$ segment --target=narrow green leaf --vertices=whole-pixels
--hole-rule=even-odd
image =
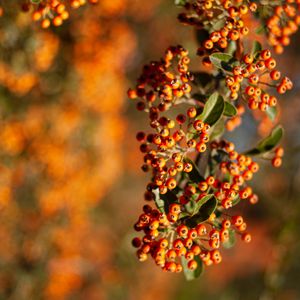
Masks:
[[[235,231],[231,229],[229,229],[229,239],[225,242],[222,244],[224,248],[229,249],[233,247],[235,245],[236,241]]]
[[[272,122],[274,122],[277,116],[278,112],[276,105],[275,107],[272,107],[268,106],[266,112],[267,115]]]
[[[190,163],[194,166],[193,167],[192,171],[188,173],[189,179],[193,182],[197,184],[200,182],[205,180],[203,176],[201,174],[198,168],[193,161],[187,158],[186,157],[185,161]]]
[[[224,115],[230,117],[232,117],[236,115],[237,113],[237,108],[229,102],[227,101],[225,101]]]
[[[264,34],[266,32],[266,28],[268,28],[264,25],[263,25],[259,27],[255,30],[255,31],[256,34],[261,35],[259,34]]]
[[[185,0],[176,0],[174,1],[175,5],[180,6],[184,6],[185,5],[187,1]]]
[[[222,117],[225,107],[225,103],[223,97],[221,96],[216,92],[210,96],[205,104],[204,109],[201,115],[200,115],[195,119],[199,119],[208,124],[212,126],[217,123],[220,118]]]
[[[206,222],[204,221],[208,220],[212,213],[216,210],[217,204],[218,202],[214,195],[213,197],[209,198],[199,209],[198,213],[196,214],[192,217],[188,219],[186,219],[186,225],[192,228],[196,227],[199,223]]]
[[[210,141],[214,141],[213,140],[218,138],[223,135],[223,134],[225,130],[225,120],[221,118],[211,129],[210,137]]]
[[[259,52],[262,50],[262,45],[257,41],[256,40],[253,44],[251,52],[252,55],[254,56]]]
[[[214,78],[211,74],[204,72],[193,72],[192,74],[194,77],[193,83],[202,88],[206,88],[209,84],[213,82]]]
[[[232,69],[233,64],[237,63],[236,62],[236,59],[231,55],[226,53],[216,52],[218,53],[214,53],[209,56],[211,62],[216,68],[221,69],[227,71],[231,71]]]
[[[170,191],[169,191],[165,194],[161,194],[159,193],[159,189],[155,189],[152,191],[155,196],[154,200],[158,209],[162,212],[164,213],[168,213],[170,204],[177,202],[177,196],[173,193]]]
[[[198,44],[202,46],[203,42],[207,40],[209,37],[209,32],[205,29],[199,29],[195,31],[196,35],[196,39],[198,43]]]
[[[260,141],[258,145],[254,148],[244,153],[247,155],[258,155],[266,153],[270,151],[276,147],[280,142],[283,136],[284,132],[283,127],[279,125],[275,128],[274,128],[270,135],[264,139]]]
[[[234,53],[237,49],[237,45],[235,41],[230,41],[228,47],[226,51],[228,54],[233,55]]]
[[[159,189],[155,189],[152,191],[155,196],[154,199],[154,201],[159,211],[162,211],[160,212],[165,213],[164,205],[165,205],[164,201],[162,200],[160,196]]]
[[[203,263],[199,256],[195,256],[194,260],[197,262],[198,266],[194,271],[189,269],[188,266],[188,261],[186,258],[182,257],[181,260],[183,268],[183,270],[186,280],[190,281],[195,279],[199,277],[202,274],[203,270]]]
[[[195,199],[191,199],[190,202],[185,205],[186,212],[182,213],[180,217],[182,218],[186,216],[190,216],[189,217],[196,215],[199,211],[202,205],[203,205],[213,197],[215,196],[212,194],[208,194],[198,201],[195,200],[197,200],[198,196],[198,193],[195,198],[197,198]]]
[[[197,214],[202,206],[213,198],[214,196],[213,194],[209,194],[205,196],[195,203],[194,212],[193,214],[195,214],[193,215]]]

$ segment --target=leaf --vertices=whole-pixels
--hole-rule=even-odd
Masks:
[[[251,55],[255,56],[256,54],[262,50],[262,45],[257,41],[256,40],[253,44],[251,52]]]
[[[229,229],[229,239],[225,242],[222,244],[224,248],[229,249],[233,247],[235,245],[236,241],[235,231],[231,229]]]
[[[235,41],[230,41],[228,47],[226,51],[228,54],[233,55],[237,48],[237,45]]]
[[[218,138],[223,135],[223,134],[225,130],[225,123],[224,119],[220,119],[211,129],[210,137],[210,141],[211,141]]]
[[[254,148],[244,153],[247,155],[258,155],[266,153],[270,151],[276,147],[278,145],[282,138],[284,133],[283,127],[279,125],[275,128],[274,128],[270,135],[264,139],[260,141],[258,145]]]
[[[218,31],[222,29],[223,28],[225,24],[225,20],[226,20],[225,18],[221,18],[221,19],[215,22],[213,22],[212,27],[214,31]],[[211,26],[211,24],[209,24],[208,27],[209,29]]]
[[[205,104],[202,114],[195,119],[199,119],[208,124],[211,126],[218,122],[218,121],[221,117],[224,111],[225,105],[225,103],[223,97],[221,96],[216,92],[210,96]]]
[[[200,207],[198,213],[193,216],[193,217],[186,219],[185,223],[191,228],[193,228],[197,226],[198,224],[208,220],[212,213],[216,210],[217,204],[218,203],[216,198],[214,197],[216,196],[212,196]]]
[[[209,38],[209,34],[207,30],[205,29],[199,29],[195,31],[196,35],[196,39],[200,46],[201,45],[202,45],[204,41],[205,41]]]
[[[194,99],[202,103],[205,103],[206,97],[203,95],[198,93],[194,93],[193,95],[192,93],[192,99]]]
[[[227,101],[225,101],[224,115],[230,117],[232,117],[236,115],[237,113],[237,108],[229,102]]]
[[[232,64],[236,63],[236,59],[231,55],[226,53],[216,52],[218,53],[214,53],[209,56],[211,62],[216,68],[221,69],[227,71],[231,71],[232,69]]]
[[[174,1],[175,5],[180,6],[184,6],[186,4],[186,0],[176,0]]]
[[[177,196],[173,193],[170,191],[169,191],[165,194],[160,194],[158,189],[151,190],[155,196],[154,200],[158,209],[162,212],[164,213],[168,213],[170,204],[177,202]]]
[[[236,196],[232,201],[232,206],[236,206],[241,200],[238,194]]]
[[[197,214],[202,206],[213,198],[214,196],[213,194],[209,194],[205,196],[195,203],[194,214]]]
[[[266,28],[268,28],[264,25],[263,25],[259,27],[255,30],[255,31],[256,34],[261,35],[259,34],[264,34],[266,32]]]
[[[191,181],[195,183],[198,183],[205,180],[203,176],[201,174],[198,168],[193,161],[187,158],[185,158],[185,161],[191,163],[193,167],[192,171],[188,173],[187,173]]]
[[[274,122],[277,116],[278,112],[277,107],[272,107],[268,106],[266,112],[267,115],[272,122]]]
[[[193,84],[194,83],[198,86],[202,87],[203,88],[208,87],[206,86],[212,82],[213,82],[214,78],[211,74],[204,72],[194,72],[191,74],[195,77],[194,78]]]
[[[199,256],[195,256],[194,259],[197,263],[198,265],[196,269],[194,270],[190,270],[188,267],[188,260],[184,257],[181,258],[181,262],[183,267],[183,270],[186,280],[190,281],[195,279],[199,277],[202,274],[203,270],[203,263]]]
[[[196,215],[199,211],[201,207],[202,206],[214,196],[213,194],[209,194],[205,196],[198,201],[195,200],[197,199],[193,199],[187,204],[185,206],[186,209],[188,214],[186,215],[184,212],[181,216],[181,218],[185,216],[191,216],[189,217]],[[198,194],[197,197],[198,199]]]

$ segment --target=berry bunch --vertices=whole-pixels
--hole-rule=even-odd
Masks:
[[[196,110],[193,106],[187,110],[187,117],[183,114],[178,114],[175,121],[166,117],[161,117],[156,120],[152,120],[151,124],[156,121],[155,132],[147,135],[143,132],[138,132],[136,137],[138,141],[142,142],[140,150],[144,155],[144,164],[142,168],[145,172],[152,168],[153,177],[152,182],[159,187],[160,194],[165,194],[168,189],[172,190],[176,187],[177,183],[174,177],[180,175],[181,172],[188,173],[192,171],[193,167],[189,160],[188,156],[195,152],[204,153],[210,137],[208,133],[210,126],[198,119],[194,121],[196,114]],[[175,127],[177,122],[178,129]],[[186,126],[183,126],[186,121]]]
[[[55,26],[60,26],[63,22],[69,18],[69,13],[68,8],[76,9],[86,4],[87,0],[40,0],[38,1],[31,1],[27,3],[22,4],[22,10],[25,12],[29,11],[33,8],[32,16],[32,20],[36,22],[40,22],[42,28],[48,28],[51,24],[51,23]],[[96,4],[99,0],[88,0],[88,2],[92,4]]]
[[[129,89],[128,94],[129,98],[134,99],[138,97],[142,100],[137,103],[137,109],[139,110],[152,109],[153,114],[150,114],[150,119],[152,115],[156,115],[156,111],[164,111],[170,108],[177,100],[190,93],[191,87],[189,83],[192,78],[192,76],[188,70],[188,66],[190,62],[187,50],[180,46],[172,47],[167,49],[164,58],[159,61],[154,61],[149,64],[144,66],[142,74],[139,78],[135,89]]]
[[[285,0],[283,1],[278,1],[282,4],[275,3],[266,19],[266,25],[267,37],[269,44],[273,46],[276,53],[281,54],[283,51],[285,46],[288,46],[290,43],[290,36],[296,33],[300,24],[300,0]],[[270,5],[273,5],[270,0]]]
[[[263,110],[270,119],[276,114],[277,98],[267,92],[266,87],[274,87],[279,94],[283,94],[294,86],[288,77],[281,77],[281,72],[276,69],[276,62],[269,49],[263,50],[259,43],[255,42],[251,51],[247,51],[246,46],[241,38],[249,33],[245,20],[250,10],[258,16],[265,6],[261,1],[250,1],[184,0],[180,2],[187,12],[179,15],[179,20],[185,24],[194,25],[201,34],[200,45],[197,54],[203,56],[204,65],[214,65],[213,73],[190,72],[188,66],[190,61],[187,50],[180,46],[168,48],[163,59],[151,63],[145,66],[135,88],[128,91],[129,98],[138,100],[136,109],[148,113],[151,132],[147,133],[140,131],[135,138],[141,143],[140,150],[144,156],[143,171],[153,171],[144,196],[146,201],[154,201],[156,208],[146,205],[134,227],[136,231],[145,233],[142,237],[135,237],[132,242],[137,249],[138,260],[144,261],[150,256],[164,271],[177,272],[183,271],[188,279],[195,279],[202,264],[207,266],[220,263],[222,259],[220,251],[221,246],[227,248],[232,246],[236,237],[240,235],[242,241],[251,242],[251,236],[247,231],[247,225],[242,216],[229,213],[231,208],[245,201],[251,204],[256,204],[259,198],[248,184],[259,169],[259,164],[251,157],[255,155],[267,159],[268,154],[276,153],[271,163],[276,167],[282,164],[283,149],[277,146],[283,136],[283,130],[279,125],[253,149],[240,153],[236,152],[234,144],[221,138],[225,128],[230,132],[241,124],[247,108]],[[181,113],[173,113],[175,109],[181,109]]]
[[[234,231],[240,234],[243,241],[247,242],[251,242],[251,235],[246,232],[247,225],[242,216],[233,216],[229,218],[225,216],[218,218],[213,214],[207,222],[199,224],[193,227],[182,224],[178,225],[171,217],[172,214],[176,216],[181,213],[181,206],[173,203],[170,207],[170,212],[167,216],[156,209],[152,209],[150,205],[144,205],[143,211],[135,225],[136,231],[143,231],[145,235],[141,238],[135,237],[132,241],[133,246],[138,248],[137,255],[140,261],[146,261],[150,255],[154,259],[155,263],[165,271],[174,272],[181,272],[185,266],[190,270],[195,270],[201,262],[208,266],[214,264],[218,264],[223,260],[219,249],[222,244],[226,244]]]
[[[236,100],[240,97],[243,97],[248,102],[249,108],[254,109],[258,108],[262,111],[266,110],[268,106],[276,106],[277,102],[277,98],[271,95],[261,87],[264,86],[275,87],[279,94],[284,94],[286,91],[291,89],[293,85],[289,78],[285,77],[281,78],[281,72],[275,69],[276,67],[276,60],[272,56],[270,50],[262,50],[252,54],[244,54],[241,62],[237,61],[231,72],[230,71],[226,77],[226,85],[230,91],[230,100]],[[273,82],[279,82],[275,84],[269,83],[270,79]]]

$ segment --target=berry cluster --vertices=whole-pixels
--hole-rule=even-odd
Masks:
[[[259,170],[259,165],[251,159],[251,157],[238,153],[235,149],[234,143],[223,141],[218,142],[214,141],[211,146],[216,152],[217,155],[221,155],[221,158],[217,157],[220,162],[219,167],[219,177],[214,179],[213,189],[216,197],[224,208],[227,209],[233,206],[234,201],[242,199],[248,199],[251,204],[255,204],[258,198],[253,192],[251,188],[245,183],[253,178],[253,174]]]
[[[199,29],[206,29],[206,34],[201,31],[201,35],[202,44],[197,53],[201,56],[206,55],[203,59],[204,65],[209,65],[209,61],[208,56],[214,52],[219,51],[224,51],[229,46],[230,42],[236,42],[249,33],[249,29],[245,24],[244,18],[248,13],[249,11],[254,12],[257,10],[257,4],[253,2],[240,0],[236,1],[221,1],[221,3],[215,0],[203,1],[195,1],[189,2],[184,6],[187,12],[179,14],[178,19],[184,24],[192,25]]]
[[[272,163],[276,168],[281,165],[283,153],[282,147],[276,148],[283,134],[283,129],[278,126],[254,148],[244,153],[238,153],[233,143],[222,139],[224,127],[230,132],[240,125],[247,106],[252,110],[267,111],[267,116],[271,119],[271,112],[276,115],[277,98],[267,92],[266,87],[272,87],[281,95],[294,86],[288,77],[281,77],[281,72],[276,69],[276,62],[269,50],[262,50],[262,46],[256,41],[250,52],[246,50],[242,37],[248,34],[249,29],[246,25],[246,17],[249,11],[259,15],[261,9],[267,6],[259,1],[247,1],[187,0],[182,3],[186,12],[179,15],[179,20],[186,24],[195,26],[199,35],[197,40],[202,44],[196,53],[203,57],[204,65],[214,66],[213,73],[189,72],[188,65],[190,61],[187,51],[180,46],[169,48],[162,60],[153,62],[145,66],[135,88],[128,91],[129,98],[138,100],[136,108],[149,114],[151,133],[139,131],[136,137],[141,144],[140,149],[144,156],[143,171],[152,171],[151,181],[146,185],[145,201],[154,201],[156,208],[146,205],[134,227],[136,231],[145,233],[141,238],[135,237],[132,242],[137,249],[138,260],[144,261],[150,256],[164,271],[179,272],[183,270],[188,278],[196,276],[193,272],[203,264],[207,266],[220,263],[222,258],[219,248],[232,246],[233,241],[239,234],[244,242],[251,242],[251,236],[247,231],[247,225],[242,216],[230,214],[230,209],[241,202],[255,204],[260,200],[248,183],[259,169],[259,164],[250,157],[256,155],[266,158],[275,148]],[[190,106],[181,110],[179,114],[171,111],[181,104]],[[193,90],[198,88],[198,93]]]
[[[288,46],[290,43],[290,36],[296,33],[300,24],[300,0],[286,0],[282,2],[281,0],[282,4],[273,6],[271,12],[270,16],[267,18],[266,23],[267,37],[269,44],[273,46],[276,53],[281,54],[283,51],[285,46]]]
[[[51,23],[55,26],[60,26],[63,22],[69,18],[68,6],[73,9],[76,9],[86,4],[87,0],[41,0],[22,4],[22,10],[25,12],[29,11],[33,8],[32,16],[32,20],[36,22],[40,22],[42,28],[48,28],[51,24]],[[88,0],[88,2],[92,4],[96,4],[99,0]]]
[[[270,50],[261,50],[254,54],[244,54],[241,62],[236,62],[235,67],[233,67],[231,74],[226,77],[226,84],[230,91],[230,100],[237,100],[240,96],[247,100],[250,109],[255,109],[259,108],[261,111],[265,111],[268,106],[276,106],[277,102],[277,98],[271,95],[264,90],[262,86],[274,87],[279,94],[284,94],[286,91],[291,89],[293,85],[289,78],[285,77],[281,78],[281,72],[275,69],[276,67],[276,60],[272,56]],[[270,80],[277,83],[273,84],[269,82]]]
[[[153,114],[150,114],[150,119],[152,115],[156,115],[156,111],[164,111],[170,108],[177,100],[186,95],[190,95],[191,87],[189,83],[192,79],[192,76],[188,70],[188,66],[190,62],[188,55],[188,51],[180,46],[168,48],[163,59],[159,61],[154,61],[149,64],[144,66],[142,75],[139,78],[135,89],[129,89],[128,94],[129,98],[134,99],[138,97],[141,99],[137,104],[137,109],[142,111],[146,109],[152,109]]]
[[[155,132],[147,135],[143,132],[138,132],[136,137],[138,141],[143,142],[140,146],[140,150],[144,155],[144,164],[142,168],[145,172],[152,168],[153,174],[152,182],[159,187],[160,194],[165,194],[169,188],[170,191],[175,188],[177,184],[175,177],[177,175],[178,176],[182,172],[188,173],[192,171],[193,167],[187,156],[194,152],[204,153],[209,139],[208,131],[211,127],[200,120],[194,120],[196,114],[196,110],[193,106],[187,110],[187,117],[183,114],[177,115],[176,120],[173,120],[165,117],[161,117],[156,120],[157,124],[155,128]],[[185,127],[183,127],[185,122],[187,123]],[[178,129],[175,127],[177,122]]]
[[[145,261],[150,256],[154,259],[155,263],[165,271],[174,272],[182,272],[184,263],[189,270],[195,270],[201,261],[207,266],[214,264],[218,264],[223,260],[219,249],[221,245],[228,242],[231,232],[236,232],[241,235],[241,239],[246,242],[251,242],[251,235],[245,232],[247,225],[241,216],[223,217],[216,218],[214,213],[208,221],[191,228],[183,224],[177,225],[170,215],[179,215],[181,211],[181,206],[177,204],[173,204],[169,207],[170,212],[167,216],[148,205],[144,205],[143,211],[135,225],[136,231],[143,231],[145,235],[141,238],[135,237],[132,241],[133,246],[138,248],[137,255],[140,261]]]

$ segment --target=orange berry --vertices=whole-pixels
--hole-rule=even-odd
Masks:
[[[282,164],[282,158],[280,157],[274,157],[272,160],[272,165],[277,168],[281,166]]]

